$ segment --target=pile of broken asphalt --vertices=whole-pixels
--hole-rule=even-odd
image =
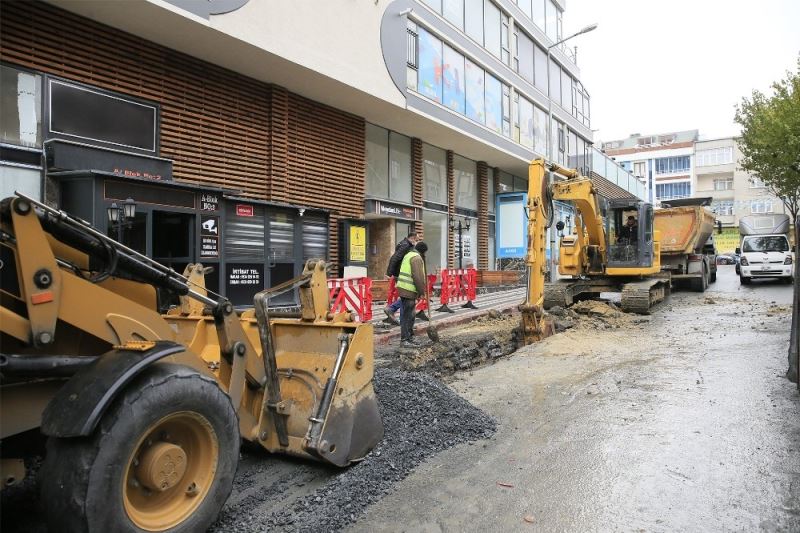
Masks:
[[[263,516],[246,506],[226,505],[211,531],[266,531],[275,529],[286,531],[336,531],[355,521],[364,511],[368,505],[380,499],[391,491],[394,484],[408,476],[415,467],[434,454],[458,444],[490,438],[497,428],[494,420],[462,398],[441,382],[427,374],[391,369],[376,369],[374,382],[386,435],[375,449],[361,462],[339,471],[313,493],[297,500],[287,508]],[[260,497],[269,498],[270,494],[264,493]]]

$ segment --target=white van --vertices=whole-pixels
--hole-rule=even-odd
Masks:
[[[736,251],[740,256],[739,274],[741,284],[748,284],[754,278],[780,278],[790,284],[793,280],[794,259],[788,238],[789,222],[789,215],[745,216],[740,221],[741,246]]]

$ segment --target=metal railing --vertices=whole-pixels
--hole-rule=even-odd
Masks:
[[[622,167],[598,149],[592,147],[591,152],[591,170],[601,176],[641,199],[646,199],[647,197],[645,184],[630,172]]]

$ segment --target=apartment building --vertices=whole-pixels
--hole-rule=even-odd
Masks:
[[[780,199],[771,194],[760,179],[740,169],[739,164],[741,153],[734,137],[700,141],[695,144],[695,163],[692,179],[697,196],[713,198],[712,209],[723,226],[723,233],[717,236],[717,245],[720,251],[731,252],[739,245],[738,226],[740,217],[753,214],[778,213],[786,213],[785,207]]]
[[[643,135],[634,133],[625,139],[611,141],[602,143],[603,152],[633,174],[645,185],[647,200],[657,205],[662,200],[691,197],[694,193],[692,185],[692,177],[694,145],[698,138],[698,129],[685,131]]]

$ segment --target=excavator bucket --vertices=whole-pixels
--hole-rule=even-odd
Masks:
[[[383,427],[373,385],[373,330],[371,324],[356,322],[350,312],[330,313],[325,262],[309,260],[302,275],[283,284],[258,293],[254,299],[254,308],[237,315],[229,304],[221,306],[210,315],[197,316],[192,307],[186,307],[186,313],[176,312],[166,317],[178,333],[177,337],[205,360],[229,394],[240,419],[240,432],[243,438],[256,442],[271,452],[315,459],[340,466],[362,459],[383,437]],[[299,312],[278,312],[270,307],[270,298],[298,289],[301,304]]]

